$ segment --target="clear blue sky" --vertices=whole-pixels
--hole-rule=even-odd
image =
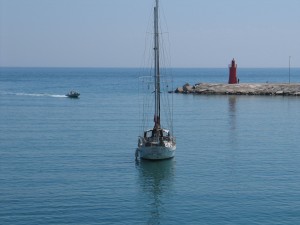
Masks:
[[[0,0],[0,66],[42,66],[85,67],[139,67],[143,56],[147,29],[153,9],[154,0]],[[292,67],[300,67],[300,0],[160,0],[167,23],[171,50],[172,67],[226,67],[232,58],[236,58],[239,67],[288,67],[289,57],[290,55]]]

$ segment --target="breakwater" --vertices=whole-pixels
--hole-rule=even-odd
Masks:
[[[213,83],[200,83],[193,85],[187,83],[181,87],[178,87],[175,91],[175,93],[192,94],[215,95],[265,95],[274,96],[278,95],[287,96],[300,96],[300,83],[294,83],[290,84],[286,83],[249,83],[235,84]]]

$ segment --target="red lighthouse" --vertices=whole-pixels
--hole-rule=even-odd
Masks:
[[[231,84],[236,84],[238,83],[237,74],[237,63],[236,65],[235,60],[234,58],[229,66],[229,79],[228,83]]]

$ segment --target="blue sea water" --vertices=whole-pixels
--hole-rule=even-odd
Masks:
[[[210,96],[173,94],[174,108],[174,129],[177,140],[176,158],[159,162],[135,161],[134,154],[139,133],[138,79],[139,69],[105,68],[0,68],[0,224],[189,224],[300,224],[300,161],[299,120],[300,97],[265,96]],[[200,82],[228,82],[228,69],[173,69],[174,88],[188,82],[192,84]],[[239,69],[240,82],[288,82],[289,78],[288,69]],[[63,95],[73,89],[79,91],[81,95],[80,99],[69,99]],[[291,69],[291,82],[300,82],[300,69]]]

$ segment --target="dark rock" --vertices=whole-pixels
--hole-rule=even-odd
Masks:
[[[195,88],[188,83],[187,83],[181,88],[183,88],[183,92],[187,93],[191,93],[195,91],[194,90]]]
[[[175,93],[183,93],[183,88],[182,87],[178,87],[175,91]]]

